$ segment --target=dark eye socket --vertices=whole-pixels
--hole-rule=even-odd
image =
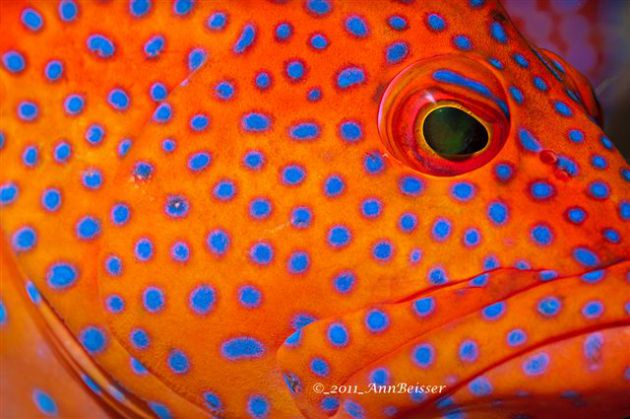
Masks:
[[[445,106],[434,109],[426,116],[423,122],[422,129],[422,133],[426,142],[430,148],[443,157],[449,159],[455,159],[464,158],[482,150],[488,145],[489,135],[485,126],[477,119],[461,109],[451,106]]]

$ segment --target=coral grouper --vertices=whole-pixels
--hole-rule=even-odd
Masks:
[[[600,109],[585,79],[560,57],[532,45],[517,32],[500,4],[492,0],[395,2],[391,1],[100,1],[3,2],[0,43],[2,282],[0,310],[2,417],[210,417],[241,418],[406,417],[429,418],[621,417],[629,412],[630,370],[630,171],[600,127]]]

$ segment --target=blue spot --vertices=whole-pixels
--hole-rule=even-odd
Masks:
[[[250,202],[249,212],[252,217],[258,219],[262,219],[267,218],[270,214],[272,210],[272,206],[271,202],[267,199],[263,198],[259,198],[254,200]]]
[[[422,368],[426,368],[430,366],[433,362],[434,358],[434,349],[432,345],[428,344],[420,344],[414,348],[413,355],[413,360],[415,364]]]
[[[227,26],[228,18],[226,14],[222,12],[215,12],[208,17],[206,24],[209,29],[215,31],[220,31],[222,30]]]
[[[188,14],[193,9],[194,5],[194,1],[192,0],[175,0],[173,6],[173,10],[177,16],[184,16]]]
[[[155,58],[159,56],[162,52],[165,46],[165,38],[161,35],[155,35],[148,40],[144,45],[144,49],[145,55],[149,58]]]
[[[494,58],[489,58],[488,61],[491,65],[497,69],[502,70],[504,69],[504,65],[499,59],[492,57]]]
[[[549,356],[545,353],[538,353],[540,354],[529,356],[525,361],[522,366],[523,370],[527,375],[534,376],[539,375],[544,373],[549,363]]]
[[[521,105],[524,101],[524,97],[523,93],[520,89],[515,86],[510,86],[509,90],[510,94],[517,104]]]
[[[393,29],[397,31],[402,31],[408,28],[408,23],[406,19],[402,16],[397,15],[393,15],[388,18],[388,25]]]
[[[582,310],[582,315],[588,319],[593,319],[599,317],[603,313],[604,309],[603,304],[599,301],[588,301],[584,306]]]
[[[431,284],[436,285],[440,285],[448,281],[448,279],[445,270],[440,267],[439,267],[431,269],[428,273],[428,278]]]
[[[489,218],[495,225],[499,226],[503,225],[508,221],[509,215],[508,207],[504,203],[495,201],[491,203],[488,207],[487,214]]]
[[[38,150],[36,146],[30,146],[26,147],[23,153],[22,158],[24,165],[31,168],[36,166],[38,162],[39,158],[39,154]]]
[[[621,219],[625,221],[630,220],[630,202],[626,201],[623,201],[619,203],[619,215]]]
[[[610,189],[606,183],[601,181],[594,181],[589,185],[588,190],[589,195],[593,198],[600,200],[604,200],[608,198],[610,193]]]
[[[150,342],[150,338],[147,332],[143,329],[133,329],[130,335],[130,338],[132,343],[136,349],[145,349],[149,346]]]
[[[346,89],[355,86],[364,82],[365,80],[365,75],[363,69],[357,67],[352,66],[344,68],[340,71],[337,77],[337,86],[342,89]]]
[[[291,36],[293,32],[293,28],[291,24],[286,22],[281,22],[283,23],[278,24],[275,29],[275,35],[277,40],[282,42],[283,41],[287,41]]]
[[[162,83],[158,82],[154,82],[150,87],[149,93],[152,100],[158,102],[163,100],[167,98],[168,92],[166,86]]]
[[[248,410],[250,414],[253,418],[260,418],[264,417],[268,414],[269,408],[269,404],[266,398],[262,396],[253,396],[249,398],[247,406]]]
[[[507,335],[506,339],[509,346],[514,347],[522,344],[527,340],[527,336],[525,332],[521,329],[512,329]]]
[[[112,209],[110,215],[112,223],[118,226],[124,225],[129,219],[130,215],[130,211],[129,207],[125,204],[115,204]]]
[[[363,134],[361,126],[358,122],[354,121],[347,121],[340,124],[339,130],[339,134],[342,139],[349,142],[356,142],[363,138]]]
[[[441,69],[434,72],[433,77],[436,81],[449,84],[452,84],[463,87],[479,94],[494,101],[501,109],[505,115],[505,116],[509,118],[509,112],[507,104],[501,99],[495,96],[489,88],[484,84],[478,81],[470,79],[455,72],[448,70]]]
[[[458,35],[454,37],[453,41],[456,47],[461,50],[466,51],[471,50],[472,48],[472,42],[468,36],[464,35]]]
[[[434,13],[432,13],[427,16],[427,23],[430,29],[434,31],[443,31],[446,27],[446,23],[444,19],[439,15]]]
[[[105,36],[101,34],[96,34],[88,37],[86,44],[88,49],[99,57],[105,59],[109,58],[114,55],[115,51],[115,47],[112,41]]]
[[[213,196],[217,199],[221,201],[228,201],[232,199],[236,193],[236,188],[233,182],[229,180],[224,180],[226,181],[221,181],[216,184],[213,190]]]
[[[290,257],[288,263],[288,267],[289,273],[294,274],[300,274],[305,272],[308,268],[310,264],[310,259],[308,254],[304,252],[294,252]]]
[[[315,33],[310,39],[310,44],[314,49],[318,50],[322,50],[326,49],[329,43],[329,42],[325,35],[320,33]]]
[[[135,246],[134,252],[136,257],[139,261],[145,262],[151,259],[153,255],[153,244],[149,239],[143,238],[138,240]]]
[[[79,239],[86,240],[90,240],[96,237],[100,232],[100,221],[92,216],[87,216],[78,221],[76,227],[76,232]]]
[[[538,76],[535,76],[533,79],[533,83],[535,87],[539,90],[544,92],[548,91],[549,88],[545,80]]]
[[[531,184],[530,188],[530,192],[533,198],[540,201],[548,199],[555,195],[555,189],[553,185],[545,181],[536,181]]]
[[[606,228],[602,233],[602,234],[606,241],[617,244],[621,242],[621,236],[619,232],[615,229],[611,228]]]
[[[167,138],[162,141],[162,150],[166,153],[171,153],[175,150],[177,146],[177,142],[175,140],[168,138]]]
[[[348,271],[338,273],[333,280],[333,285],[337,291],[343,294],[348,293],[353,287],[356,281],[356,277],[353,272]]]
[[[196,132],[200,132],[206,130],[209,124],[209,119],[206,115],[202,114],[195,114],[190,120],[190,121],[189,125],[192,130]]]
[[[122,272],[122,262],[120,258],[116,256],[110,256],[106,259],[105,264],[105,268],[109,275],[114,276],[119,276]]]
[[[284,184],[291,186],[299,185],[304,179],[306,175],[305,170],[300,166],[294,165],[284,166],[282,173],[282,179]]]
[[[265,242],[260,242],[253,245],[250,250],[249,254],[250,258],[255,264],[262,265],[268,265],[273,259],[274,254],[273,249],[271,245]]]
[[[230,243],[230,239],[228,234],[224,230],[218,229],[213,231],[208,234],[206,242],[208,247],[211,252],[219,256],[224,255],[227,251],[229,247]]]
[[[584,140],[584,133],[579,130],[575,129],[569,131],[568,136],[571,141],[575,143],[582,143]]]
[[[240,337],[231,339],[223,343],[221,349],[223,356],[231,360],[241,360],[261,357],[265,351],[264,345],[253,337],[242,336],[244,337]]]
[[[561,307],[561,302],[558,298],[554,297],[546,297],[541,299],[538,304],[537,309],[539,313],[546,317],[551,317],[556,315],[560,311]]]
[[[536,243],[540,245],[546,246],[551,244],[554,238],[553,234],[550,228],[546,225],[542,224],[538,224],[531,229],[531,236]]]
[[[318,124],[309,122],[304,122],[293,125],[289,129],[289,134],[293,139],[300,140],[310,140],[318,138],[320,134],[320,128]]]
[[[163,309],[165,304],[165,296],[162,290],[158,288],[154,287],[147,287],[143,294],[143,302],[145,309],[151,313],[156,313]]]
[[[417,196],[421,193],[423,189],[423,185],[421,180],[415,177],[409,176],[405,176],[400,179],[399,184],[399,188],[401,192],[405,195],[412,196]]]
[[[158,123],[165,123],[169,122],[172,116],[172,110],[171,106],[167,103],[161,103],[156,109],[153,114],[153,120]]]
[[[566,214],[568,218],[572,223],[577,224],[581,224],[586,219],[587,215],[586,213],[582,208],[578,207],[572,207],[567,210]]]
[[[378,217],[381,213],[383,205],[378,199],[368,199],[363,201],[361,209],[363,215],[368,218],[374,218]]]
[[[287,63],[285,69],[287,75],[291,81],[295,82],[300,80],[305,76],[306,70],[304,63],[300,60],[292,60]]]
[[[258,170],[262,168],[265,162],[265,157],[261,152],[257,151],[250,151],[245,154],[243,161],[248,168],[252,170]]]
[[[29,298],[34,304],[38,305],[41,301],[42,300],[41,295],[39,291],[35,285],[30,281],[27,280],[25,286],[27,294],[28,294]]]
[[[607,160],[602,156],[600,155],[593,155],[591,158],[591,164],[594,168],[602,170],[606,169],[608,166]]]
[[[384,166],[384,162],[380,153],[375,151],[376,152],[367,153],[364,159],[363,165],[365,170],[370,174],[377,174],[383,171]]]
[[[151,4],[150,0],[131,0],[129,3],[129,11],[134,18],[140,18],[144,16],[149,12],[151,8]]]
[[[335,346],[340,347],[347,345],[349,341],[349,337],[348,332],[346,328],[343,324],[339,323],[332,323],[328,328],[327,333],[327,337],[330,343]]]
[[[39,12],[31,8],[27,8],[22,11],[21,18],[23,24],[30,30],[34,32],[40,31],[44,24],[43,18]]]
[[[1,185],[0,188],[0,205],[5,206],[15,201],[19,195],[19,189],[16,184],[12,182],[8,182]]]
[[[315,102],[320,100],[322,96],[322,92],[320,88],[316,87],[315,88],[311,88],[307,93],[307,99],[311,102]]]
[[[318,16],[323,16],[329,13],[333,9],[329,0],[307,0],[306,6],[308,11]]]
[[[363,38],[367,36],[368,32],[368,28],[365,20],[360,17],[356,15],[353,15],[348,17],[345,21],[345,27],[348,32],[358,38]]]
[[[255,287],[251,286],[244,286],[239,289],[239,300],[241,304],[247,308],[255,308],[259,306],[262,299],[262,292]]]
[[[235,88],[233,83],[229,81],[223,81],[218,83],[215,88],[215,92],[218,98],[222,100],[228,100],[232,98],[235,92]]]
[[[387,47],[386,54],[386,59],[389,64],[394,64],[398,63],[408,56],[409,49],[407,43],[403,42],[395,42]]]
[[[271,76],[268,72],[262,71],[256,75],[255,79],[255,83],[258,88],[262,90],[264,90],[270,87],[272,81]]]
[[[573,113],[569,106],[565,103],[561,101],[555,101],[554,104],[554,108],[556,112],[560,115],[564,117],[569,117],[573,116]]]
[[[576,261],[582,265],[586,267],[594,267],[600,264],[599,259],[595,253],[588,249],[583,247],[576,247],[573,252],[573,256]]]
[[[387,261],[391,258],[393,251],[393,245],[388,241],[381,241],[376,243],[373,247],[372,251],[373,257],[379,261]]]
[[[62,62],[58,60],[52,60],[47,63],[45,68],[44,73],[46,77],[49,81],[54,82],[58,80],[62,77],[64,68]]]
[[[386,313],[382,311],[378,310],[373,310],[368,312],[365,319],[365,324],[369,331],[374,332],[381,332],[385,330],[389,325],[389,319]]]
[[[47,273],[47,281],[50,286],[55,289],[64,289],[69,287],[73,285],[76,280],[78,276],[76,268],[72,265],[68,263],[62,262],[53,264],[48,270]]]
[[[256,30],[255,26],[250,24],[246,24],[243,28],[239,37],[233,47],[233,52],[237,54],[241,54],[247,51],[251,47],[255,40],[256,36]]]
[[[607,137],[605,136],[601,136],[600,138],[600,142],[604,148],[605,148],[610,151],[614,150],[614,145],[611,140]]]
[[[313,373],[321,377],[326,377],[329,373],[330,368],[328,364],[324,359],[319,358],[314,358],[311,362],[310,364],[310,368]]]
[[[181,350],[172,350],[168,356],[168,363],[169,367],[174,373],[179,374],[184,374],[189,370],[190,366],[188,358]]]
[[[211,155],[207,152],[202,151],[192,154],[188,160],[188,167],[191,171],[195,172],[199,172],[205,169],[211,162]]]
[[[472,362],[476,361],[479,355],[479,351],[478,346],[476,342],[472,340],[465,340],[460,344],[459,349],[459,357],[462,361],[467,362]]]
[[[23,71],[26,67],[26,62],[23,55],[19,52],[15,51],[10,51],[3,54],[2,59],[3,64],[6,70],[12,73],[19,73]]]
[[[337,248],[343,247],[349,243],[351,239],[351,235],[349,230],[344,226],[335,226],[330,229],[328,235],[328,242],[332,247]]]
[[[38,389],[34,389],[32,395],[33,401],[42,414],[49,416],[58,416],[58,408],[56,403],[54,399],[47,393],[43,391]]]
[[[243,116],[241,122],[241,126],[245,131],[252,132],[263,132],[269,129],[271,124],[271,120],[269,116],[259,113],[250,113]]]
[[[139,375],[143,375],[147,374],[147,371],[143,364],[139,362],[136,358],[131,357],[130,361],[131,367],[134,372],[135,373]]]
[[[587,359],[588,363],[597,363],[601,362],[601,353],[602,347],[604,343],[603,339],[603,335],[600,333],[594,333],[587,336],[584,342],[583,347],[584,354]],[[590,365],[591,369],[593,368],[593,365]]]
[[[33,102],[29,101],[22,101],[18,106],[18,114],[19,118],[25,121],[30,122],[34,120],[38,117],[39,112],[39,108],[37,104]]]
[[[468,387],[470,391],[473,395],[481,397],[486,396],[492,393],[493,389],[489,381],[484,377],[477,377],[469,383]]]
[[[532,152],[540,152],[542,149],[540,142],[534,137],[532,133],[527,130],[523,128],[519,130],[519,140],[522,147],[526,150]]]
[[[312,217],[312,213],[309,208],[305,207],[297,207],[292,211],[291,218],[291,223],[294,227],[299,228],[305,228],[310,226],[311,221]]]
[[[67,22],[74,21],[78,13],[78,8],[74,0],[61,0],[58,7],[58,12],[60,17],[62,21]]]
[[[327,412],[333,412],[337,410],[339,406],[339,403],[337,399],[333,397],[328,397],[323,398],[320,405],[322,409],[323,410]]]
[[[207,58],[207,54],[205,50],[201,48],[195,48],[189,52],[188,57],[188,67],[191,72],[195,71],[199,68],[205,63]]]
[[[119,313],[123,311],[125,306],[125,302],[122,297],[121,297],[117,295],[110,295],[106,300],[106,305],[108,309],[111,313]]]
[[[71,158],[72,151],[71,147],[69,143],[65,141],[60,141],[55,147],[53,152],[53,156],[56,162],[63,164],[67,162]]]
[[[519,67],[523,68],[527,68],[529,67],[529,63],[528,61],[522,54],[518,53],[514,53],[512,57]]]
[[[179,262],[187,262],[190,256],[190,251],[189,246],[184,242],[180,241],[175,243],[171,248],[171,256],[174,261]]]
[[[465,202],[470,200],[474,197],[475,193],[475,188],[473,184],[466,182],[460,182],[455,184],[451,188],[451,193],[455,199]]]
[[[344,410],[349,416],[353,418],[360,419],[365,418],[365,413],[363,407],[359,404],[353,401],[349,400],[345,400],[344,403]]]
[[[31,250],[37,243],[37,233],[33,228],[29,227],[22,227],[15,232],[12,237],[12,245],[15,251],[20,252]]]
[[[158,419],[172,419],[173,417],[169,409],[164,405],[156,402],[150,401],[148,404],[151,410],[157,415]],[[142,365],[141,370],[147,371],[146,370]],[[137,363],[140,365],[142,364]]]
[[[506,306],[505,302],[498,302],[493,304],[486,306],[482,311],[483,316],[488,320],[495,320],[502,316],[505,310],[505,306]]]
[[[99,124],[91,124],[87,129],[85,133],[85,138],[87,142],[91,145],[99,145],[103,140],[105,136],[105,129]]]
[[[435,299],[432,297],[424,297],[417,300],[413,303],[413,308],[416,314],[421,317],[425,317],[431,314],[435,309],[436,304],[435,303]]]
[[[464,234],[464,242],[467,247],[472,247],[477,246],[480,242],[481,240],[481,236],[480,231],[474,228],[469,228],[471,229],[466,230]]]
[[[493,38],[498,42],[502,44],[503,44],[507,43],[508,39],[507,35],[503,26],[500,22],[495,21],[491,24],[490,28],[490,32]]]
[[[85,328],[80,334],[79,338],[84,348],[91,354],[95,354],[103,351],[105,347],[107,342],[106,337],[103,331],[99,328],[90,326]]]
[[[211,392],[204,392],[203,397],[207,407],[214,413],[219,413],[222,411],[223,405],[222,401],[221,401],[217,395]]]
[[[432,230],[432,235],[434,239],[438,241],[442,241],[446,240],[449,236],[451,232],[451,223],[447,220],[442,218],[438,218],[434,224]]]
[[[411,213],[404,213],[406,214],[402,214],[399,220],[399,227],[400,227],[402,231],[407,233],[412,232],[416,228],[418,220],[416,215]]]

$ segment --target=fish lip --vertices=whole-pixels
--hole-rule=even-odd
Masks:
[[[551,277],[547,278],[539,277],[540,281],[532,284],[526,289],[539,285],[542,283],[554,281],[572,277],[582,277],[589,274],[594,274],[600,271],[605,271],[615,266],[625,263],[630,262],[630,258],[624,257],[619,257],[603,263],[599,263],[584,270],[577,272],[568,272],[560,273],[554,269],[550,268],[521,269],[516,267],[498,267],[482,271],[474,275],[464,278],[448,281],[442,284],[436,285],[416,291],[399,299],[390,302],[394,304],[402,303],[412,301],[418,298],[432,294],[439,290],[451,288],[456,288],[470,281],[471,286],[465,288],[484,288],[485,282],[475,284],[471,282],[481,278],[487,279],[491,274],[501,272],[530,273],[538,273],[540,275],[548,272]],[[525,292],[525,289],[520,290]]]

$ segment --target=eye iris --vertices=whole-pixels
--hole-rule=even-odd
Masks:
[[[436,152],[444,157],[464,157],[479,151],[483,149],[488,143],[488,133],[486,129],[478,120],[467,113],[455,107],[445,106],[447,107],[441,107],[430,112],[425,119],[422,128],[424,137],[428,145]]]

